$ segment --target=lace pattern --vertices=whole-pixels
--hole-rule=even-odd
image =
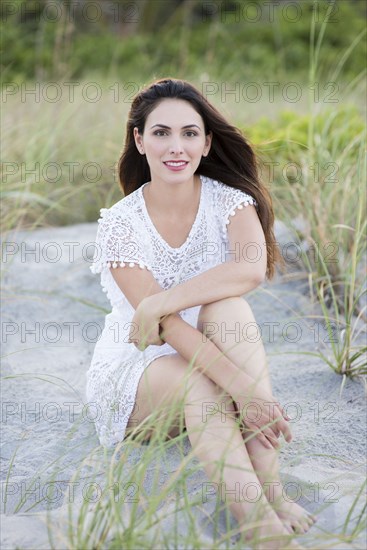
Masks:
[[[107,448],[113,448],[124,439],[127,425],[135,404],[137,390],[140,379],[145,369],[155,358],[170,354],[169,352],[164,352],[148,359],[144,357],[133,361],[129,360],[124,362],[117,360],[110,362],[101,360],[94,363],[94,368],[87,373],[87,396],[89,413],[94,419],[95,426],[101,445]],[[103,376],[99,375],[103,371]]]
[[[256,201],[248,194],[207,177],[200,176],[202,185],[199,209],[194,223],[186,241],[179,248],[172,248],[164,240],[147,217],[142,189],[144,185],[108,209],[101,209],[96,238],[96,250],[91,268],[92,273],[100,274],[101,285],[111,304],[112,312],[106,316],[105,326],[100,339],[97,343],[87,375],[87,397],[89,402],[93,403],[98,413],[95,422],[97,434],[102,445],[106,447],[112,447],[123,440],[127,423],[134,405],[138,384],[143,371],[154,358],[176,352],[167,343],[162,346],[149,346],[143,353],[126,341],[134,310],[112,276],[111,269],[120,267],[148,269],[163,289],[175,286],[223,262],[219,252],[221,245],[228,246],[227,229],[231,219],[239,209],[251,204],[257,207]],[[196,328],[200,305],[179,312],[184,320]],[[117,341],[112,337],[118,323],[124,336]]]

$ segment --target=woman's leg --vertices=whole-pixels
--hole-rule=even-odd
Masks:
[[[197,370],[190,370],[186,361],[178,354],[155,359],[147,368],[139,383],[136,400],[136,413],[131,417],[135,420],[129,424],[129,430],[136,428],[154,411],[163,411],[173,407],[177,407],[177,403],[183,402],[187,433],[194,453],[202,463],[210,481],[216,484],[223,500],[228,503],[232,513],[239,523],[240,531],[244,540],[254,536],[263,541],[261,545],[261,550],[278,550],[288,548],[302,548],[295,542],[289,542],[289,534],[264,495],[259,481],[243,441],[236,417],[236,412],[232,399],[220,388],[204,374]],[[217,414],[205,414],[208,402],[216,405]],[[174,422],[170,435],[177,435],[177,426]],[[226,421],[224,422],[220,410],[226,410]],[[250,527],[251,522],[257,521],[259,525]],[[246,490],[252,493],[248,497]]]
[[[198,329],[205,334],[235,364],[262,385],[269,394],[273,395],[267,364],[267,360],[260,333],[250,306],[243,298],[233,297],[202,306],[198,321]],[[289,532],[295,531],[304,534],[316,520],[316,516],[309,514],[300,506],[294,502],[289,502],[280,480],[279,473],[278,450],[274,448],[267,450],[255,436],[246,441],[246,446],[254,468],[263,486],[265,494]],[[251,433],[244,431],[244,437],[248,437]]]

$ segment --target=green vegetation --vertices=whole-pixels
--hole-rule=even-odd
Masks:
[[[314,118],[310,115],[298,116],[291,112],[283,112],[276,123],[263,118],[249,132],[252,142],[258,145],[258,154],[262,161],[262,175],[272,187],[276,213],[296,235],[297,256],[309,279],[311,296],[316,295],[323,309],[323,316],[331,337],[332,358],[325,356],[322,351],[318,353],[335,371],[346,376],[367,373],[365,356],[366,348],[354,346],[354,338],[360,338],[359,322],[366,319],[365,309],[362,305],[362,298],[366,291],[364,283],[363,255],[366,249],[366,177],[365,152],[366,131],[356,108],[345,104],[335,109],[326,109]],[[272,136],[272,140],[266,140],[266,136]]]
[[[195,76],[205,71],[212,80],[243,81],[258,77],[282,82],[290,76],[300,78],[308,71],[309,31],[313,14],[318,28],[327,20],[328,24],[323,41],[322,71],[325,78],[329,80],[328,68],[336,63],[339,57],[365,27],[366,4],[359,1],[338,1],[330,7],[330,2],[321,0],[315,4],[310,0],[299,2],[298,9],[279,1],[271,8],[265,0],[248,3],[243,1],[203,3],[199,0],[139,2],[130,3],[130,12],[125,2],[113,2],[114,10],[103,2],[92,2],[100,8],[76,8],[77,2],[53,2],[46,8],[47,2],[14,0],[11,5],[16,7],[12,16],[4,7],[2,11],[1,30],[3,42],[2,67],[3,81],[82,79],[90,76],[91,70],[101,77],[117,77],[124,81],[150,81],[155,74],[172,74],[178,77]],[[343,70],[342,80],[350,81],[365,68],[366,43],[352,54]]]
[[[97,26],[77,18],[72,23],[58,22],[19,21],[17,13],[1,23],[3,43],[2,72],[3,84],[14,83],[14,88],[4,88],[2,191],[2,227],[4,231],[96,221],[100,207],[108,207],[122,197],[114,170],[123,145],[126,117],[132,97],[141,85],[156,77],[169,76],[187,78],[202,90],[209,81],[217,88],[208,98],[249,137],[261,160],[262,176],[271,189],[276,217],[294,231],[300,253],[300,276],[305,278],[312,299],[319,301],[323,321],[331,336],[329,348],[301,352],[322,358],[334,372],[342,375],[341,390],[347,378],[366,375],[365,348],[360,338],[365,334],[365,270],[362,258],[366,248],[366,171],[363,79],[365,75],[366,37],[364,30],[365,2],[339,1],[326,17],[327,2],[318,2],[319,18],[311,19],[313,2],[301,2],[303,17],[293,24],[280,16],[283,2],[275,9],[276,21],[236,22],[234,16],[220,14],[203,20],[199,2],[185,2],[155,16],[149,7],[156,2],[146,2],[146,10],[133,28],[115,28],[106,15]],[[190,528],[185,542],[173,531],[166,541],[159,529],[164,519],[180,509],[189,525],[196,503],[188,493],[189,476],[194,473],[192,455],[180,448],[186,433],[171,441],[164,441],[174,411],[156,410],[146,422],[145,430],[155,429],[152,441],[134,467],[130,466],[142,444],[143,432],[118,447],[112,456],[99,447],[91,452],[75,474],[74,481],[97,481],[106,490],[94,505],[85,497],[75,518],[71,504],[67,548],[152,548],[155,528],[162,547],[177,547],[179,542],[196,549],[202,547],[201,534]],[[360,504],[363,485],[356,495],[340,535],[319,531],[311,542],[319,548],[354,541],[363,532],[364,512]],[[144,493],[144,481],[154,462],[161,465],[174,444],[183,455],[179,470],[169,473],[162,488],[157,467],[153,494]],[[139,503],[128,510],[122,494],[118,499],[111,488],[117,482],[124,492],[129,483],[139,487]],[[241,91],[251,82],[259,83],[263,95],[258,101],[246,101]],[[294,102],[284,99],[284,87],[295,81],[302,91],[302,99]],[[222,83],[241,88],[240,100],[223,92]],[[269,102],[265,82],[278,82],[273,102]],[[23,83],[39,86],[39,96],[27,95]],[[52,100],[56,91],[48,85],[54,80],[63,93],[57,101]],[[65,84],[69,81],[77,82],[73,101]],[[230,526],[221,541],[230,547]],[[254,4],[247,14],[248,19],[256,17]],[[50,540],[57,530],[50,519]],[[101,95],[94,101],[93,81]],[[84,466],[95,468],[87,477]],[[6,480],[8,484],[14,453]],[[25,504],[20,500],[18,510]]]
[[[364,153],[366,137],[362,103],[364,70],[358,73],[364,59],[365,37],[360,2],[339,2],[325,14],[322,1],[314,11],[310,2],[302,3],[303,18],[293,25],[278,16],[277,23],[237,24],[234,16],[217,15],[206,22],[199,21],[196,2],[190,2],[159,21],[159,42],[150,17],[141,20],[142,29],[125,40],[99,27],[97,50],[95,38],[88,27],[73,36],[72,56],[61,63],[68,76],[86,75],[71,89],[66,80],[7,84],[4,95],[7,108],[3,124],[2,229],[31,228],[96,221],[100,208],[109,206],[121,198],[115,167],[123,144],[126,118],[131,100],[148,77],[141,77],[149,60],[150,68],[146,73],[158,76],[166,75],[176,66],[181,68],[172,75],[188,78],[249,137],[262,163],[262,176],[272,191],[276,217],[293,229],[299,240],[300,261],[309,281],[310,291],[326,308],[323,314],[330,329],[336,324],[339,336],[331,357],[322,356],[336,372],[350,376],[366,372],[363,348],[355,348],[355,338],[359,336],[355,323],[367,319],[362,303],[364,274],[360,267],[366,243],[365,232]],[[34,46],[23,51],[29,73],[24,73],[21,62],[5,63],[5,74],[19,78],[41,73],[49,76],[45,55],[49,55],[52,68],[57,65],[49,40],[62,40],[50,24],[43,32],[36,62]],[[40,35],[27,33],[18,41],[19,29],[30,26],[29,22],[22,25],[5,25],[5,34],[14,33],[16,48]],[[124,82],[113,77],[121,69],[129,75],[139,71],[140,80]],[[244,60],[248,62],[248,79],[240,73]],[[302,69],[295,59],[297,50],[303,62]],[[275,77],[268,79],[270,59]],[[348,17],[349,24],[340,29],[344,17]],[[263,74],[259,80],[252,80],[255,74]],[[157,44],[151,56],[153,38]],[[230,47],[230,38],[239,48]],[[172,40],[177,32],[181,40]],[[298,225],[300,213],[304,224]],[[221,76],[217,81],[209,74]],[[119,53],[125,47],[126,57]],[[163,51],[168,64],[161,57]],[[72,66],[77,61],[81,67]]]
[[[58,385],[63,392],[67,389],[72,398],[85,406],[68,432],[63,434],[64,450],[56,460],[47,458],[27,482],[28,491],[32,490],[40,480],[47,480],[51,490],[46,495],[44,491],[37,493],[40,497],[30,500],[29,495],[21,493],[13,503],[16,513],[28,513],[39,504],[49,504],[60,499],[60,474],[65,468],[65,461],[71,461],[76,467],[71,479],[65,479],[65,506],[54,514],[51,505],[47,526],[51,549],[60,549],[60,539],[67,550],[85,548],[117,550],[122,549],[179,548],[232,548],[240,550],[244,544],[231,538],[240,532],[236,522],[232,529],[228,505],[230,493],[221,500],[220,485],[207,485],[201,474],[203,467],[194,454],[185,444],[188,435],[182,431],[175,439],[168,438],[174,418],[182,428],[184,420],[184,397],[169,406],[161,405],[121,443],[111,450],[98,445],[92,447],[89,435],[73,440],[85,421],[93,416],[93,404],[89,413],[78,391],[60,377],[27,373],[26,378],[38,378],[46,384]],[[330,532],[327,524],[321,529],[313,529],[309,535],[307,547],[318,548],[336,548],[342,544],[358,544],[365,528],[366,510],[363,498],[365,483],[359,463],[352,463],[341,456],[321,455],[341,464],[335,477],[329,476],[322,488],[328,489],[323,498],[316,499],[315,483],[300,483],[297,488],[308,501],[317,504],[317,515],[336,502],[330,498],[330,488],[338,487],[337,495],[353,495],[353,500],[339,532]],[[194,518],[206,511],[203,504],[211,500],[215,489],[215,502],[213,513],[208,517],[203,517],[200,529]],[[246,524],[249,529],[264,517],[259,503]],[[211,547],[203,537],[203,523],[212,526],[214,539]],[[18,446],[11,457],[5,481],[5,496],[18,450]],[[339,484],[341,470],[345,476],[351,474],[353,485]],[[283,462],[285,467],[299,464],[302,454]],[[217,462],[219,480],[228,455]],[[224,514],[226,522],[225,532],[220,532],[220,514]],[[256,549],[259,544],[256,533],[251,540]],[[197,427],[198,434],[203,428],[204,422],[200,421]],[[256,437],[256,430],[243,441]],[[5,381],[15,377],[11,375],[3,377]],[[287,489],[287,499],[294,499]],[[146,443],[147,434],[151,434],[149,444]],[[3,509],[7,510],[6,498]],[[172,470],[173,463],[179,466]],[[179,513],[180,524],[176,521]]]

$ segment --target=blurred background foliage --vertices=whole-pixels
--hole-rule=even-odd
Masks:
[[[366,321],[365,304],[366,197],[366,1],[362,0],[242,0],[234,1],[160,0],[111,1],[83,0],[13,0],[0,3],[2,96],[3,102],[2,131],[1,224],[4,231],[96,221],[101,207],[107,208],[120,199],[122,192],[118,184],[116,166],[123,146],[127,115],[132,99],[142,86],[157,78],[170,77],[188,79],[249,139],[258,156],[262,180],[271,190],[276,218],[283,223],[302,252],[301,267],[312,295],[316,294],[322,306],[333,310],[333,318],[343,335],[333,351],[334,360],[324,359],[333,369],[345,375],[366,372],[365,350],[354,349],[355,330],[354,317]],[[326,308],[324,314],[329,328],[331,318]]]
[[[261,160],[279,163],[319,162],[311,149],[311,141],[323,160],[337,162],[339,153],[349,151],[348,162],[355,166],[358,146],[347,147],[364,128],[363,116],[365,112],[366,2],[357,0],[254,1],[138,0],[134,2],[117,0],[13,0],[1,4],[2,63],[1,68],[4,109],[2,158],[7,161],[2,177],[3,229],[18,226],[31,228],[46,224],[59,225],[96,220],[100,206],[107,207],[122,197],[114,169],[123,145],[126,118],[131,101],[143,84],[165,76],[187,79],[197,86],[216,107],[250,139]],[[273,190],[277,218],[284,218],[284,182],[284,171],[276,167],[272,178],[262,175]],[[89,163],[97,163],[97,171],[85,169]],[[318,145],[324,127],[331,128]],[[58,87],[61,98],[53,99],[57,93],[52,84]],[[293,200],[287,202],[293,212],[295,204]],[[59,163],[54,171],[47,165]],[[288,99],[298,93],[296,101]]]
[[[52,80],[82,78],[96,72],[101,77],[118,76],[122,79],[149,79],[157,73],[170,73],[182,76],[200,74],[204,68],[211,78],[232,79],[266,76],[282,80],[291,72],[294,77],[304,76],[308,69],[310,26],[314,3],[308,0],[296,3],[278,0],[272,4],[265,0],[252,1],[138,0],[131,2],[119,0],[103,1],[77,0],[14,0],[2,3],[1,14],[2,54],[2,73],[4,79],[19,82],[25,79]],[[328,69],[364,29],[367,3],[363,0],[344,0],[335,2],[323,42],[322,70],[326,79]],[[352,79],[365,68],[366,46],[356,49],[343,68],[343,78]],[[317,17],[320,26],[325,18],[330,2],[325,0],[316,3]]]

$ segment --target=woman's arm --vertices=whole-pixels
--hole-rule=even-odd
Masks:
[[[161,321],[160,325],[163,330],[161,333],[161,338],[175,349],[180,355],[194,366],[204,373],[228,393],[235,399],[237,393],[242,394],[251,394],[251,390],[255,388],[256,380],[245,373],[226,357],[226,356],[218,347],[198,330],[182,319],[179,314],[170,314]]]
[[[160,323],[163,330],[161,334],[162,339],[172,346],[175,350],[193,366],[202,372],[232,397],[236,404],[239,412],[247,411],[247,404],[251,402],[257,409],[257,419],[253,422],[246,418],[246,426],[256,431],[260,428],[263,432],[258,433],[257,437],[266,447],[273,447],[265,437],[266,435],[274,446],[278,448],[277,438],[281,431],[288,443],[292,437],[283,412],[279,404],[272,395],[263,390],[259,381],[247,374],[230,361],[222,351],[199,331],[187,323],[177,314],[170,314]]]
[[[269,414],[265,415],[265,420],[261,418],[262,425],[273,422],[275,418],[282,415],[281,409],[277,405],[272,406],[269,404],[276,401],[260,388],[258,382],[241,370],[225,356],[214,343],[209,340],[199,331],[183,320],[178,313],[173,313],[160,320],[162,342],[167,342],[183,357],[196,368],[200,369],[204,373],[233,398],[235,402],[239,403],[239,411],[243,409],[245,402],[250,398],[262,399],[261,407],[269,408]],[[160,286],[149,271],[136,267],[130,268],[115,268],[111,270],[117,283],[137,313],[151,293],[162,295],[165,291]],[[288,429],[284,421],[280,420],[274,428],[273,434],[277,435],[277,428],[285,434]],[[258,437],[265,443],[263,435],[259,433]],[[265,429],[264,434],[270,434]],[[140,331],[140,323],[137,327]]]
[[[219,265],[191,278],[187,281],[167,290],[162,294],[148,297],[149,306],[161,316],[180,311],[194,306],[207,304],[227,297],[242,296],[259,285],[265,278],[267,263],[267,257],[265,237],[261,224],[254,206],[247,206],[246,208],[238,210],[228,226],[228,233],[229,251],[235,258],[231,261],[224,261]]]
[[[162,317],[194,306],[208,304],[228,297],[241,296],[246,293],[255,288],[260,284],[262,279],[254,276],[251,272],[246,276],[242,266],[234,262],[226,262],[202,273],[161,293],[152,295],[144,299],[144,307],[147,311],[151,310],[156,311],[159,317]]]

